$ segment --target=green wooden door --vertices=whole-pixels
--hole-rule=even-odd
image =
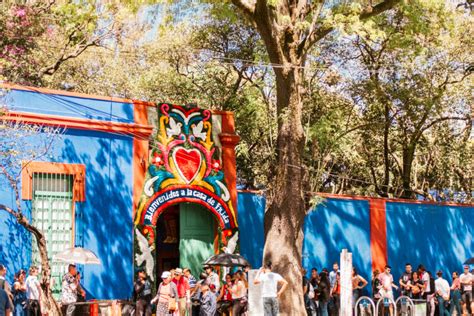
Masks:
[[[180,267],[184,268],[188,266],[197,278],[202,269],[202,262],[214,254],[214,246],[215,220],[211,212],[198,204],[184,203],[180,205],[180,241],[179,245],[180,259]]]

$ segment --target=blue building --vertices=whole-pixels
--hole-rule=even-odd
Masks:
[[[135,270],[144,268],[156,282],[161,271],[180,266],[190,267],[195,275],[199,272],[203,259],[222,250],[231,240],[240,242],[236,250],[249,260],[253,267],[261,266],[264,241],[263,224],[266,198],[258,192],[244,192],[236,190],[235,146],[238,142],[232,113],[206,110],[190,107],[97,96],[19,86],[4,85],[2,103],[6,104],[7,112],[3,117],[4,122],[60,128],[61,134],[48,142],[52,145],[45,155],[17,162],[21,178],[18,184],[22,209],[27,218],[46,233],[49,257],[69,247],[79,246],[92,250],[103,264],[81,266],[84,287],[88,292],[88,298],[107,299],[124,299],[130,297]],[[362,276],[369,280],[373,269],[382,269],[386,263],[393,265],[394,275],[397,279],[406,262],[425,264],[432,272],[441,268],[447,271],[459,270],[462,262],[474,254],[474,206],[467,205],[333,195],[322,195],[326,199],[306,217],[302,262],[305,269],[329,267],[338,260],[341,249],[346,248],[353,253],[354,263]],[[38,263],[38,255],[30,234],[8,213],[0,211],[0,263],[5,263],[11,280],[15,271]],[[16,198],[10,183],[0,175],[0,203],[15,209]],[[54,289],[59,292],[60,279],[67,266],[52,260]],[[49,133],[36,133],[27,138],[28,143],[41,147]],[[14,148],[14,139],[6,145]]]
[[[84,286],[90,298],[109,299],[130,297],[135,269],[152,267],[150,277],[155,278],[163,270],[179,266],[191,266],[195,271],[206,257],[218,251],[237,231],[237,194],[235,186],[235,146],[239,139],[234,132],[233,114],[229,112],[219,112],[169,105],[159,105],[139,101],[87,95],[27,87],[4,85],[2,100],[8,110],[3,117],[4,122],[61,129],[60,135],[55,135],[47,154],[16,162],[22,179],[18,184],[21,203],[24,215],[46,234],[49,257],[69,247],[80,246],[93,251],[103,264],[81,266]],[[7,266],[10,280],[16,270],[39,264],[38,252],[30,234],[8,213],[0,212],[0,261]],[[5,177],[1,178],[0,203],[15,209],[15,194]],[[67,265],[53,260],[53,288],[59,292],[61,277]],[[27,136],[27,142],[40,148],[50,134],[42,132]],[[143,239],[152,257],[143,256]],[[167,199],[175,193],[179,195],[177,199]],[[201,253],[197,257],[192,254],[194,249]]]

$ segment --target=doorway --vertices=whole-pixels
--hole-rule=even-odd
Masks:
[[[188,203],[183,203],[169,207],[165,210],[158,220],[156,234],[156,269],[158,280],[162,272],[178,267],[185,268],[190,268],[193,275],[197,277],[202,270],[202,262],[204,261],[215,253],[216,220],[213,215],[209,210],[198,204]]]

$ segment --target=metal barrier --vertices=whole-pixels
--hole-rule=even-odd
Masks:
[[[414,316],[415,314],[415,307],[414,303],[410,297],[406,296],[399,296],[395,303],[398,307],[399,302],[400,304],[400,315],[404,315],[403,316],[407,315]]]
[[[375,315],[376,309],[375,303],[374,302],[370,297],[366,296],[362,296],[356,301],[355,306],[355,316],[359,316],[359,306],[361,302],[363,301],[367,301],[369,302],[371,307],[372,307],[371,312],[370,311],[369,315]],[[363,304],[360,305],[363,305],[364,309],[363,308],[364,313],[360,314],[363,316],[367,315],[365,312],[365,308],[368,306]]]
[[[375,315],[377,316],[379,315],[379,311],[380,303],[386,304],[387,301],[388,303],[388,307],[389,309],[391,304],[393,307],[393,316],[397,315],[397,308],[396,304],[394,300],[390,298],[382,298],[377,302],[376,306]]]

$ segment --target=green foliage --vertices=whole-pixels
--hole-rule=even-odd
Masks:
[[[368,3],[362,2],[337,2],[326,5],[317,20],[317,28],[333,27],[336,31],[309,51],[304,73],[303,120],[305,135],[304,163],[306,191],[399,196],[408,190],[425,194],[430,189],[450,188],[454,191],[465,191],[472,186],[472,141],[468,136],[472,126],[461,120],[437,120],[447,115],[462,117],[469,113],[470,86],[473,80],[464,71],[472,62],[472,40],[467,36],[472,20],[471,16],[453,10],[440,0],[419,0],[400,4],[396,9],[366,20],[358,18]],[[237,151],[239,181],[250,188],[268,187],[275,173],[277,125],[275,79],[266,50],[258,33],[228,1],[209,1],[196,2],[134,1],[105,6],[101,12],[93,2],[66,3],[51,10],[48,16],[65,16],[53,25],[53,31],[68,33],[80,27],[72,36],[74,45],[99,33],[99,26],[109,21],[117,22],[121,29],[115,39],[106,43],[108,49],[96,47],[67,62],[51,76],[43,77],[38,83],[61,89],[63,81],[83,92],[181,104],[194,103],[201,107],[234,111],[237,131],[241,138]],[[33,65],[52,59],[59,50],[43,45],[50,41],[45,30],[38,28],[32,48],[41,47],[45,52],[38,60],[35,55],[25,55],[25,61],[32,61]],[[309,15],[293,24],[298,32],[308,32],[313,16]],[[411,171],[404,174],[403,161],[412,149]],[[385,151],[388,155],[388,184],[385,183]],[[388,125],[388,147],[384,148],[384,129]],[[289,17],[281,15],[278,23],[293,23]],[[409,175],[410,186],[403,191],[403,183]],[[281,3],[276,1],[271,4],[275,11]]]
[[[35,85],[42,85],[46,76],[53,74],[64,63],[71,59],[75,58],[89,47],[100,45],[113,33],[109,25],[118,24],[112,12],[107,10],[108,6],[101,6],[97,1],[58,2],[45,3],[36,1],[22,5],[11,4],[0,6],[0,32],[3,36],[0,40],[0,78],[11,82]]]

